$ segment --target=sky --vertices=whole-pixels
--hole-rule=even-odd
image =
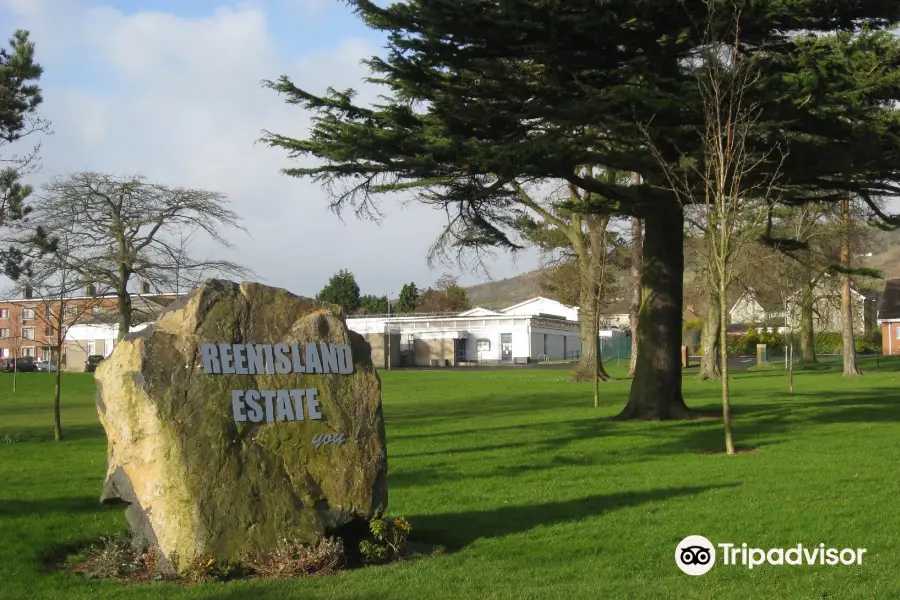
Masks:
[[[360,81],[368,74],[359,60],[382,53],[382,35],[366,28],[341,0],[279,0],[234,2],[201,0],[163,0],[87,2],[79,0],[0,0],[0,35],[7,37],[18,27],[30,30],[44,74],[40,82],[44,97],[40,115],[50,120],[54,134],[43,139],[41,170],[27,181],[37,187],[49,178],[86,170],[123,175],[141,174],[158,183],[217,191],[226,195],[248,231],[229,233],[232,249],[223,249],[203,240],[193,249],[197,256],[236,260],[256,272],[253,279],[303,295],[315,295],[340,268],[353,271],[363,294],[398,294],[403,284],[412,281],[421,288],[432,284],[445,271],[459,276],[464,286],[487,280],[488,274],[454,265],[427,265],[426,253],[446,221],[446,215],[431,208],[394,199],[381,206],[385,216],[381,224],[359,220],[350,213],[341,219],[328,210],[328,194],[314,183],[281,175],[280,169],[295,165],[280,151],[255,143],[264,129],[301,138],[308,129],[308,116],[259,83],[286,73],[296,85],[317,94],[329,87],[359,89],[361,100],[374,99],[378,91]],[[531,250],[514,257],[502,251],[488,264],[490,279],[510,277],[540,266],[539,256]]]

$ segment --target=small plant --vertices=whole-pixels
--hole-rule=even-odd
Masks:
[[[180,573],[181,578],[187,583],[200,583],[214,581],[220,578],[219,569],[218,569],[214,558],[207,556],[197,556],[194,560],[187,564],[186,568]]]
[[[3,434],[0,438],[0,443],[5,444],[12,444],[20,442],[20,434],[9,435],[11,434]]]
[[[74,571],[84,574],[87,578],[117,578],[126,573],[137,560],[137,555],[131,538],[125,533],[103,537],[100,542],[88,549],[85,555],[85,561],[81,564],[74,567]]]
[[[100,542],[73,556],[69,557],[66,561],[67,570],[72,573],[83,575],[89,579],[100,578],[112,578],[136,581],[152,580],[157,581],[175,579],[174,573],[163,559],[158,549],[139,538],[134,538],[127,532],[101,538]]]
[[[301,576],[323,575],[339,570],[345,563],[344,543],[340,538],[325,538],[313,545],[283,538],[274,549],[249,555],[245,560],[255,573],[265,577],[278,578],[293,578]]]
[[[411,524],[402,517],[393,519],[387,518],[373,519],[370,523],[370,528],[372,539],[363,540],[360,544],[360,551],[367,562],[381,562],[393,559],[402,558],[406,549],[409,535],[412,530]]]

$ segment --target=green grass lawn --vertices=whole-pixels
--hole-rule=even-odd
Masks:
[[[124,528],[123,509],[97,504],[105,471],[105,438],[95,413],[93,379],[88,375],[64,375],[63,442],[52,442],[52,379],[47,374],[20,374],[18,392],[12,393],[11,376],[0,375],[0,434],[19,434],[20,442],[0,445],[0,598],[103,598],[332,599],[585,598],[620,599],[839,599],[888,598],[900,596],[900,486],[897,475],[900,462],[900,365],[871,367],[864,378],[848,379],[833,371],[799,371],[795,376],[795,394],[788,397],[785,373],[776,367],[735,373],[732,384],[736,443],[757,451],[731,457],[703,453],[723,448],[720,422],[621,423],[604,420],[623,407],[630,383],[626,378],[602,386],[603,407],[593,410],[590,384],[570,384],[564,370],[473,370],[382,373],[389,456],[390,514],[410,518],[417,536],[459,550],[446,555],[294,581],[247,581],[187,586],[172,584],[131,584],[75,578],[44,570],[45,558]],[[764,566],[751,570],[720,565],[701,578],[684,575],[674,565],[675,545],[688,534],[700,534],[716,542],[743,542],[763,548],[794,545],[868,548],[863,566]],[[688,405],[705,410],[717,410],[717,384],[684,380]]]

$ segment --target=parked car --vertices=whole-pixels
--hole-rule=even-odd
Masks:
[[[96,371],[97,365],[106,358],[102,355],[89,355],[85,363],[85,372],[92,372]]]
[[[40,360],[35,363],[37,371],[46,372],[57,372],[57,365],[49,361]]]
[[[28,356],[26,357],[21,357],[13,359],[4,359],[3,370],[6,372],[11,372],[15,371],[20,372],[32,372],[36,371],[36,364],[33,357]]]

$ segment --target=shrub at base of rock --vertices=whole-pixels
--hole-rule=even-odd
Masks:
[[[244,561],[254,573],[267,578],[293,578],[301,576],[311,576],[329,574],[342,568],[345,563],[344,543],[340,538],[325,538],[314,544],[305,544],[286,539],[280,540],[273,550],[248,556]]]
[[[286,539],[313,546],[339,527],[359,519],[367,521],[383,513],[387,502],[387,465],[380,383],[372,364],[369,344],[359,335],[348,330],[339,307],[289,294],[284,290],[256,284],[212,280],[172,306],[151,326],[122,340],[97,370],[99,416],[108,436],[108,472],[101,501],[128,503],[126,515],[133,532],[153,545],[179,572],[208,557],[218,565],[240,564],[245,557],[271,551]],[[225,366],[228,348],[251,348],[268,351],[264,372]],[[269,396],[255,416],[249,393],[245,404],[235,394],[248,390],[295,392],[288,405],[281,394]],[[347,350],[341,369],[310,366],[319,358],[308,355],[338,347]],[[271,355],[274,344],[290,345],[296,355],[289,371]],[[221,373],[210,372],[209,349],[223,349]]]

